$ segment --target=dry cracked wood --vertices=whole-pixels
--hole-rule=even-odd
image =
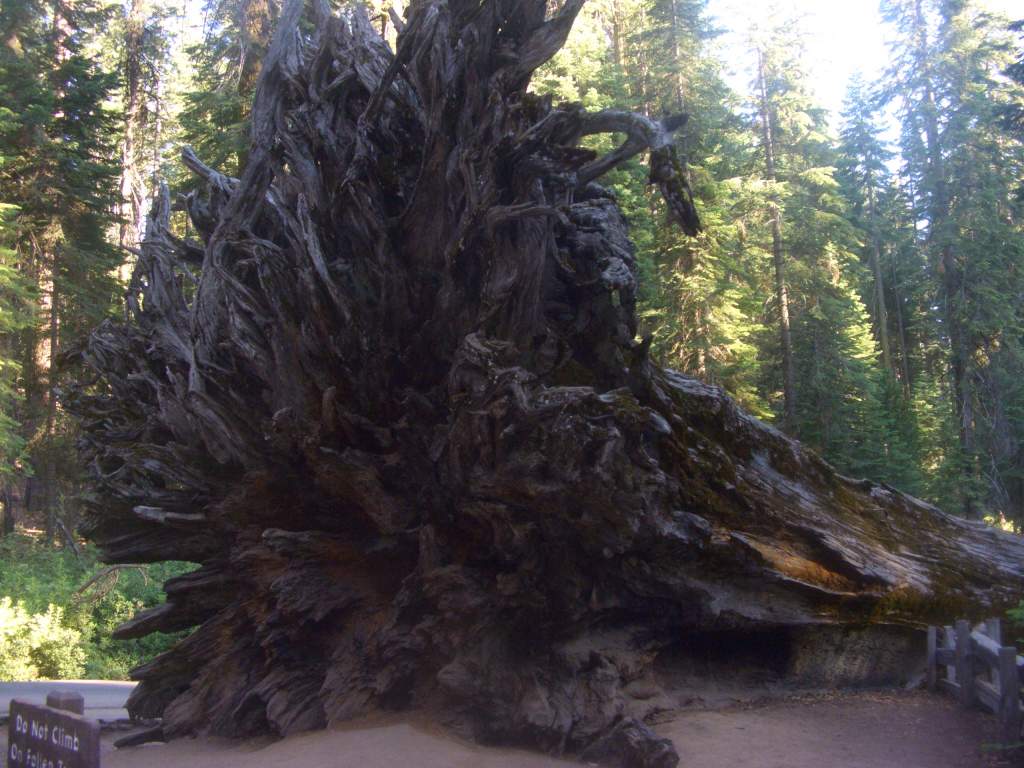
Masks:
[[[166,583],[167,605],[139,615],[118,632],[123,637],[195,627],[186,640],[133,673],[141,683],[127,705],[134,715],[163,718],[162,733],[287,734],[354,718],[376,709],[427,706],[481,740],[523,743],[618,765],[673,766],[677,755],[643,721],[656,708],[623,693],[648,678],[657,656],[693,629],[884,623],[909,624],[1015,599],[1023,583],[1024,546],[1015,537],[958,520],[888,488],[845,479],[786,437],[741,412],[722,392],[652,365],[636,335],[636,268],[624,218],[596,178],[642,150],[672,214],[689,233],[699,226],[669,134],[680,122],[552,104],[526,91],[531,73],[561,46],[583,0],[570,0],[548,17],[544,0],[417,0],[410,8],[393,54],[359,9],[334,17],[320,1],[305,24],[300,0],[286,7],[255,98],[252,151],[242,179],[228,179],[187,152],[184,159],[207,188],[183,201],[202,241],[172,235],[167,192],[155,204],[129,295],[130,319],[101,326],[81,353],[97,384],[67,394],[66,403],[82,420],[83,448],[96,478],[87,529],[112,564],[187,559],[202,567]],[[625,134],[621,147],[603,158],[579,146],[596,131]]]

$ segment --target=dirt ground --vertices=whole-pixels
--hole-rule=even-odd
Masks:
[[[1018,768],[1024,759],[986,747],[994,738],[995,718],[981,712],[963,712],[951,698],[919,692],[864,692],[809,696],[718,710],[684,712],[656,727],[659,732],[675,741],[680,755],[680,768]],[[103,768],[322,768],[554,768],[578,764],[520,750],[485,748],[456,739],[415,716],[402,719],[358,723],[343,729],[307,734],[278,742],[193,739],[120,750],[112,748],[113,735],[104,738]],[[6,746],[6,728],[0,744]]]
[[[987,768],[1024,766],[1020,757],[992,747],[997,724],[994,716],[980,712],[962,710],[952,698],[920,692],[867,692],[814,696],[756,706],[715,711],[686,713],[657,728],[674,741],[680,756],[680,768]]]

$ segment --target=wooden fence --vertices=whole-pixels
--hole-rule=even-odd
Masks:
[[[964,706],[981,706],[998,715],[1000,723],[1000,741],[1004,744],[1020,743],[1022,716],[1021,685],[1024,674],[1024,658],[1018,656],[1016,648],[1002,645],[1002,630],[1000,619],[990,619],[980,628],[972,630],[967,620],[956,621],[955,627],[928,627],[928,660],[927,678],[930,691],[942,689],[953,693]]]

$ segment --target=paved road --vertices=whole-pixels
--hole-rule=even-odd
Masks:
[[[92,681],[43,681],[41,682],[0,682],[0,717],[7,717],[10,699],[16,698],[33,703],[44,704],[47,694],[52,691],[74,691],[81,694],[85,699],[86,716],[95,719],[111,720],[128,717],[123,705],[136,683],[128,682]]]

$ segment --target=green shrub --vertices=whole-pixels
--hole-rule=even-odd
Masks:
[[[51,604],[43,613],[30,614],[20,602],[15,602],[4,596],[0,601],[0,680],[65,679],[80,677],[85,670],[86,652],[81,643],[81,633],[63,624],[63,610]]]
[[[1,597],[0,602],[0,681],[34,679],[38,676],[38,671],[31,661],[30,617],[21,603],[15,603],[8,597]]]
[[[1024,641],[1024,600],[1021,600],[1015,608],[1007,609],[1006,614],[1007,618],[1011,624],[1012,640],[1019,645]]]
[[[82,633],[66,626],[62,622],[64,612],[60,607],[50,604],[45,613],[32,615],[30,622],[31,658],[38,671],[38,676],[45,679],[73,679],[81,677],[85,669],[86,650],[82,646]]]
[[[196,566],[186,563],[163,563],[105,572],[92,548],[86,547],[80,560],[69,550],[46,548],[23,534],[0,540],[0,680],[45,678],[64,679],[84,676],[96,679],[127,679],[129,670],[166,650],[184,634],[163,635],[159,633],[135,640],[115,641],[111,636],[113,630],[138,612],[163,602],[162,583],[168,578],[189,571]],[[96,579],[86,590],[81,587]]]

